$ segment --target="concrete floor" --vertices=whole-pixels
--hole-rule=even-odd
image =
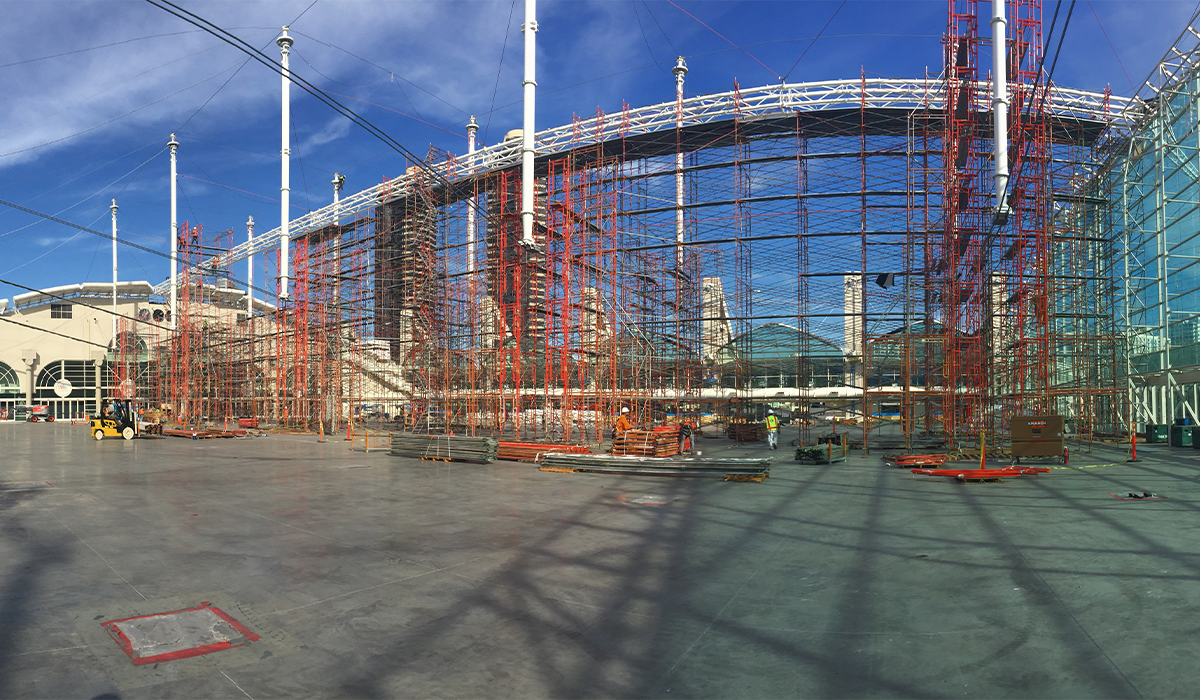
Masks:
[[[765,483],[543,473],[526,464],[440,464],[352,452],[343,443],[284,436],[242,440],[93,441],[82,428],[59,424],[0,424],[0,698],[438,697],[1194,697],[1200,694],[1200,666],[1193,657],[1200,618],[1199,451],[1155,447],[1141,450],[1142,461],[969,486],[884,467],[876,455],[833,466],[799,466],[789,453],[701,439],[705,453],[768,454],[780,460]],[[218,605],[263,637],[242,649],[136,667],[99,625],[108,620],[194,607],[204,601]],[[1124,461],[1119,451],[1100,449],[1074,458],[1079,466]],[[1168,499],[1124,503],[1108,493],[1155,491]]]

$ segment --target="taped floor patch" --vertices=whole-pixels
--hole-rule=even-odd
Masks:
[[[230,672],[243,666],[273,661],[298,650],[300,646],[292,637],[270,623],[249,606],[221,592],[213,591],[191,595],[109,605],[99,609],[78,609],[72,616],[75,629],[116,687],[123,691],[221,671]]]
[[[188,609],[108,621],[100,623],[135,665],[146,665],[200,656],[243,646],[262,638],[219,608],[203,601],[199,606]]]

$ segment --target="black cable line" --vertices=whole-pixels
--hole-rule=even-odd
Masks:
[[[0,154],[0,158],[16,155],[48,146],[88,133],[143,109],[150,107],[213,79],[222,73],[234,67],[230,66],[198,82],[158,98],[152,101],[105,120],[99,123],[80,131],[32,146],[27,147],[6,153]]]
[[[292,134],[296,141],[297,148],[295,150],[295,155],[301,171],[301,176],[306,202],[308,212],[313,211],[311,200],[308,190],[307,184],[306,173],[303,164],[303,160],[299,150],[300,140],[294,118],[291,121],[291,128]]]
[[[198,33],[198,30],[188,30],[184,31],[152,35],[124,40],[102,45],[81,49],[74,50],[46,56],[18,61],[6,64],[0,64],[0,69],[72,55],[145,40],[187,34]]]
[[[1062,46],[1076,2],[1076,0],[1072,0],[1061,32],[1052,63],[1046,79],[1046,89],[1043,93],[1039,112],[1044,105],[1049,93],[1052,88],[1052,79],[1061,51]]]
[[[74,341],[87,344],[106,349],[109,347],[106,345],[56,332],[16,321],[7,317],[0,315],[0,320],[37,331],[62,337]]]
[[[664,74],[670,74],[662,66],[658,60],[654,55],[642,24],[637,7],[637,0],[631,0],[639,29],[649,54],[655,66],[659,68]]]
[[[249,57],[237,67],[237,68],[222,85],[216,89],[185,121],[176,128],[176,133],[182,133],[184,127],[206,107],[232,80],[249,62]]]
[[[315,73],[319,75],[326,80],[332,83],[348,87],[364,87],[378,82],[382,76],[363,83],[352,84],[339,81],[331,77],[318,69],[293,46],[290,50],[291,54],[299,58]],[[295,34],[301,35],[300,31]]]
[[[847,0],[843,0],[830,18],[801,54],[794,64],[785,75],[781,77],[781,82],[785,82],[790,75],[796,68],[804,57],[815,44],[818,39],[820,39],[824,32],[840,12],[845,5]],[[1004,1],[1002,0],[993,0],[996,1]]]
[[[643,5],[660,30],[672,50],[677,56],[680,55],[666,33],[661,24],[653,14],[648,4],[643,0],[642,1]]]
[[[103,307],[87,303],[76,297],[67,297],[23,285],[0,278],[0,283],[6,284],[33,292],[74,305],[77,305],[133,322],[136,328],[136,323],[170,333],[174,331],[170,327],[157,324],[151,320],[143,320]],[[109,346],[101,344],[95,342],[22,323],[0,316],[0,320],[6,320],[31,329],[60,336],[67,339],[85,343],[108,349]],[[221,340],[202,344],[200,348],[204,350],[222,345]],[[264,338],[273,336],[274,332],[268,330],[253,335],[254,338]],[[250,311],[251,317],[254,311]],[[134,334],[138,335],[135,329]]]
[[[109,233],[102,232],[34,210],[6,200],[0,199],[0,204],[77,230],[95,235],[111,241],[114,237]],[[235,283],[240,284],[269,295],[274,293],[260,287],[250,287],[242,280],[233,275],[228,268],[217,268],[201,264],[198,268],[215,276],[223,276]],[[135,249],[140,250],[170,261],[172,257],[169,253],[165,253],[146,246],[123,239],[117,238],[118,243]]]
[[[506,27],[497,73],[492,99],[488,112],[488,118],[484,128],[484,142],[488,143],[488,136],[490,128],[490,124],[495,110],[495,102],[498,91],[498,87],[501,77],[508,39],[511,29],[513,16],[515,12],[515,8],[516,0],[513,0],[510,9],[510,13]]]
[[[277,74],[287,75],[290,81],[338,113],[346,117],[391,148],[407,158],[417,167],[439,184],[448,188],[453,187],[453,183],[428,163],[377,126],[291,70],[285,71],[282,65],[243,40],[205,19],[167,0],[145,0],[149,3],[207,32],[244,52]],[[464,202],[475,210],[484,220],[499,225],[494,216],[471,197]]]
[[[313,0],[303,11],[292,20],[289,24],[293,24],[305,15],[312,7],[316,5],[319,0]]]
[[[72,205],[59,210],[56,215],[61,214],[82,204],[117,183],[135,173],[164,151],[167,146],[162,146],[153,155],[137,167]],[[43,190],[29,200],[33,201],[48,193],[56,190],[115,162],[146,148],[158,144],[156,140],[115,158],[92,170],[75,177],[47,190]],[[35,222],[0,234],[0,238],[16,233],[31,227],[41,222]]]
[[[38,289],[0,278],[0,283],[5,284],[32,292],[38,293],[58,300],[72,303],[138,323],[142,323],[160,330],[171,330],[167,327],[158,325],[149,321],[142,321],[135,318],[118,312],[114,312],[111,308],[106,308],[97,306],[80,301],[78,298],[71,298]]]
[[[423,92],[453,109],[463,114],[468,114],[468,112],[418,84],[408,79],[398,75],[393,71],[370,60],[354,53],[344,48],[299,31],[295,31],[295,35],[304,37],[316,43],[335,49],[382,71],[392,77],[400,80]],[[306,59],[305,63],[311,64]]]

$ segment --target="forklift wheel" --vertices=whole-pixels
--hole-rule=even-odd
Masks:
[[[52,416],[47,416],[46,419],[47,422],[52,422],[56,419]]]
[[[38,420],[39,419],[35,416],[31,416],[27,419],[29,423],[30,422],[35,422],[35,424]]]
[[[94,432],[94,436],[97,441],[104,439],[104,432],[102,429],[98,429]]]
[[[135,434],[133,427],[126,426],[122,431],[122,435],[125,440],[132,440]]]

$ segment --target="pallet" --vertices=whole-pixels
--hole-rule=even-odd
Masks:
[[[726,474],[723,480],[728,481],[743,482],[741,483],[752,482],[760,483],[770,475],[766,474],[760,474],[756,475],[744,474]]]

